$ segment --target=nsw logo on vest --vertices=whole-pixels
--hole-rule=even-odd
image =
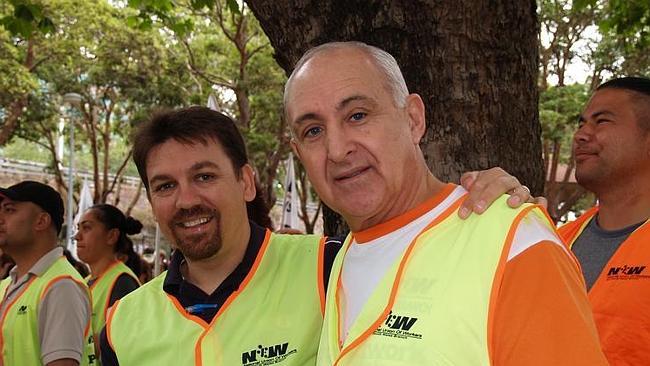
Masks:
[[[631,280],[646,279],[650,278],[650,274],[646,270],[646,266],[640,265],[637,266],[633,265],[624,265],[618,266],[610,267],[607,273],[607,280]]]
[[[422,339],[422,334],[416,332],[413,328],[419,318],[409,316],[394,314],[391,310],[386,319],[378,329],[374,331],[373,335],[390,337],[394,338],[407,339],[411,338],[416,339]]]
[[[17,313],[18,315],[22,315],[27,314],[28,306],[26,305],[22,305],[18,307]]]
[[[297,349],[289,350],[289,342],[266,346],[260,345],[256,348],[242,353],[242,366],[261,366],[278,364],[284,361],[290,356],[297,353]]]

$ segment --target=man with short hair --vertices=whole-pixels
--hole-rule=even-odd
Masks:
[[[471,365],[605,365],[579,270],[554,230],[552,223],[540,209],[530,205],[514,210],[508,208],[503,197],[482,214],[463,221],[455,213],[466,193],[461,187],[439,181],[429,170],[418,144],[425,131],[425,114],[423,102],[417,94],[409,94],[396,61],[385,51],[357,42],[324,44],[308,51],[297,64],[285,87],[285,110],[293,138],[292,145],[321,199],[344,217],[352,230],[333,265],[318,356],[318,365],[423,365],[446,364]]]
[[[576,163],[576,179],[579,184],[597,196],[599,204],[574,221],[560,228],[560,233],[567,242],[579,261],[585,278],[589,296],[604,352],[612,365],[650,365],[650,269],[650,129],[650,78],[624,77],[610,80],[597,88],[580,117],[580,126],[574,135],[573,146]]]
[[[0,294],[2,301],[0,305],[0,347],[2,354],[0,365],[42,365],[55,366],[90,365],[95,364],[94,345],[90,328],[91,310],[88,290],[81,277],[63,255],[63,249],[57,246],[57,236],[62,226],[64,209],[60,194],[47,185],[32,181],[25,181],[7,188],[0,188],[0,248],[16,262],[8,278],[0,282]]]
[[[101,335],[101,356],[103,365],[257,365],[261,364],[304,365],[314,364],[322,322],[325,286],[328,271],[339,245],[325,245],[325,239],[315,235],[279,235],[257,225],[247,215],[247,205],[256,195],[253,169],[249,164],[243,139],[232,118],[203,107],[191,107],[158,114],[138,128],[134,141],[134,160],[147,192],[154,216],[164,234],[176,248],[167,271],[114,304]]]

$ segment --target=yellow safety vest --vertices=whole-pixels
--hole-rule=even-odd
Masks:
[[[0,341],[4,366],[15,365],[42,365],[41,356],[40,339],[38,333],[38,307],[47,289],[55,282],[65,278],[71,279],[83,286],[87,290],[85,283],[75,268],[70,265],[66,258],[62,256],[54,262],[42,276],[33,276],[21,291],[7,307],[4,316],[0,321],[2,329]],[[82,354],[81,365],[96,365],[96,360],[90,320],[84,334],[87,340]],[[8,287],[11,280],[7,278],[0,283],[0,296],[4,299]]]
[[[458,201],[430,223],[409,245],[403,254],[387,272],[350,328],[344,343],[340,344],[342,295],[340,277],[345,254],[352,240],[350,235],[334,262],[329,283],[325,317],[318,355],[318,366],[343,365],[364,366],[401,365],[489,365],[491,358],[491,332],[494,301],[498,296],[503,270],[517,225],[526,214],[533,212],[553,227],[541,209],[529,205],[516,210],[508,207],[503,196],[480,216],[474,215],[463,221],[455,213],[462,199]]]
[[[133,278],[139,285],[140,283],[137,277],[130,268],[120,261],[116,261],[112,264],[101,274],[97,278],[89,288],[92,296],[92,326],[96,336],[100,333],[104,326],[106,321],[106,315],[111,294],[117,280],[122,274],[126,274]],[[90,280],[90,276],[85,281],[87,282]]]
[[[325,241],[319,236],[291,235],[277,235],[268,231],[252,268],[237,290],[224,303],[209,325],[197,316],[188,314],[176,299],[163,291],[165,273],[115,303],[109,314],[106,327],[108,340],[121,366],[174,365],[184,366],[197,365],[241,365],[250,366],[273,365],[314,365],[323,316],[323,312],[322,255]]]

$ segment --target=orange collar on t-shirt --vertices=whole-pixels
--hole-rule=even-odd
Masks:
[[[353,232],[352,234],[357,244],[361,244],[371,241],[403,227],[425,214],[441,203],[453,192],[457,185],[450,183],[448,183],[442,190],[432,197],[422,203],[400,215],[389,220],[359,232]]]

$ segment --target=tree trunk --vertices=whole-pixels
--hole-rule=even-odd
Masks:
[[[421,144],[427,162],[436,176],[443,180],[457,182],[462,172],[498,166],[515,175],[536,194],[541,194],[543,187],[542,155],[537,107],[538,91],[537,87],[538,59],[536,4],[534,0],[496,0],[419,1],[377,0],[327,1],[303,0],[292,2],[261,0],[246,0],[268,36],[276,52],[276,60],[287,73],[307,48],[332,40],[357,40],[381,47],[394,55],[401,67],[410,91],[421,95],[427,107],[427,130]],[[324,209],[326,235],[339,232],[338,222],[342,221],[330,216],[331,211]]]

